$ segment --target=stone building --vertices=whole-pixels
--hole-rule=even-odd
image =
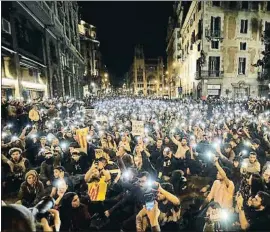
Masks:
[[[30,99],[40,97],[53,97],[68,96],[78,98],[82,96],[81,80],[83,76],[84,63],[83,58],[80,54],[80,46],[78,30],[78,7],[76,2],[52,1],[25,1],[23,2],[16,1],[12,2],[2,2],[2,42],[1,46],[2,70],[2,95],[8,97],[22,97]]]
[[[164,88],[164,69],[162,56],[155,59],[151,59],[145,58],[143,48],[141,45],[137,45],[135,48],[134,58],[133,63],[128,74],[128,79],[130,83],[130,87],[132,88],[135,95],[154,96],[162,95],[162,92]]]
[[[174,57],[174,66],[178,68],[176,76],[181,80],[176,85],[177,88],[181,85],[184,95],[192,94],[197,97],[208,96],[219,97],[221,96],[238,98],[261,95],[261,84],[258,78],[261,72],[261,67],[255,67],[256,62],[263,57],[262,52],[266,49],[261,39],[266,26],[270,21],[270,3],[266,2],[228,1],[230,2],[210,1],[192,1],[187,14],[183,15],[183,8],[179,1],[175,7],[176,21],[179,24],[173,28],[180,28],[178,42],[176,47],[177,53]],[[169,52],[167,56],[172,56]]]
[[[84,89],[86,89],[89,94],[94,94],[95,96],[99,90],[100,92],[102,81],[101,83],[100,68],[100,53],[99,49],[100,43],[97,38],[97,36],[96,27],[81,20],[79,24],[79,30],[81,47],[81,53],[84,58],[85,63],[84,82]]]

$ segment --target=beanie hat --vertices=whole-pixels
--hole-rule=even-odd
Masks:
[[[27,178],[31,175],[32,175],[37,178],[38,177],[38,173],[34,170],[32,170],[28,171],[25,175],[25,180],[27,180]]]

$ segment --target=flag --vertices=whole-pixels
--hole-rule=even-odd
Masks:
[[[102,176],[99,182],[96,182],[88,183],[88,194],[91,201],[104,201],[106,197],[107,188],[107,184],[104,179]]]
[[[88,126],[87,128],[80,129],[76,130],[76,134],[78,141],[79,145],[81,146],[81,150],[83,150],[86,154],[87,152],[87,137],[89,130]]]

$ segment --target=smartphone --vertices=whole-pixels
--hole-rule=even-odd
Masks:
[[[146,209],[149,210],[153,209],[154,205],[155,202],[153,201],[148,201],[150,202],[146,202]]]

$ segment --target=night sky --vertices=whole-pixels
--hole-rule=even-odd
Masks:
[[[168,18],[172,14],[173,8],[173,1],[155,2],[105,2],[102,1],[98,2],[78,2],[80,9],[80,15],[81,19],[97,27],[97,37],[101,44],[100,47],[104,62],[112,76],[111,81],[115,84],[119,83],[123,79],[124,73],[128,71],[133,61],[134,50],[135,44],[142,44],[144,47],[144,53],[147,58],[154,58],[158,56],[163,56],[165,62],[166,54],[166,38]]]

